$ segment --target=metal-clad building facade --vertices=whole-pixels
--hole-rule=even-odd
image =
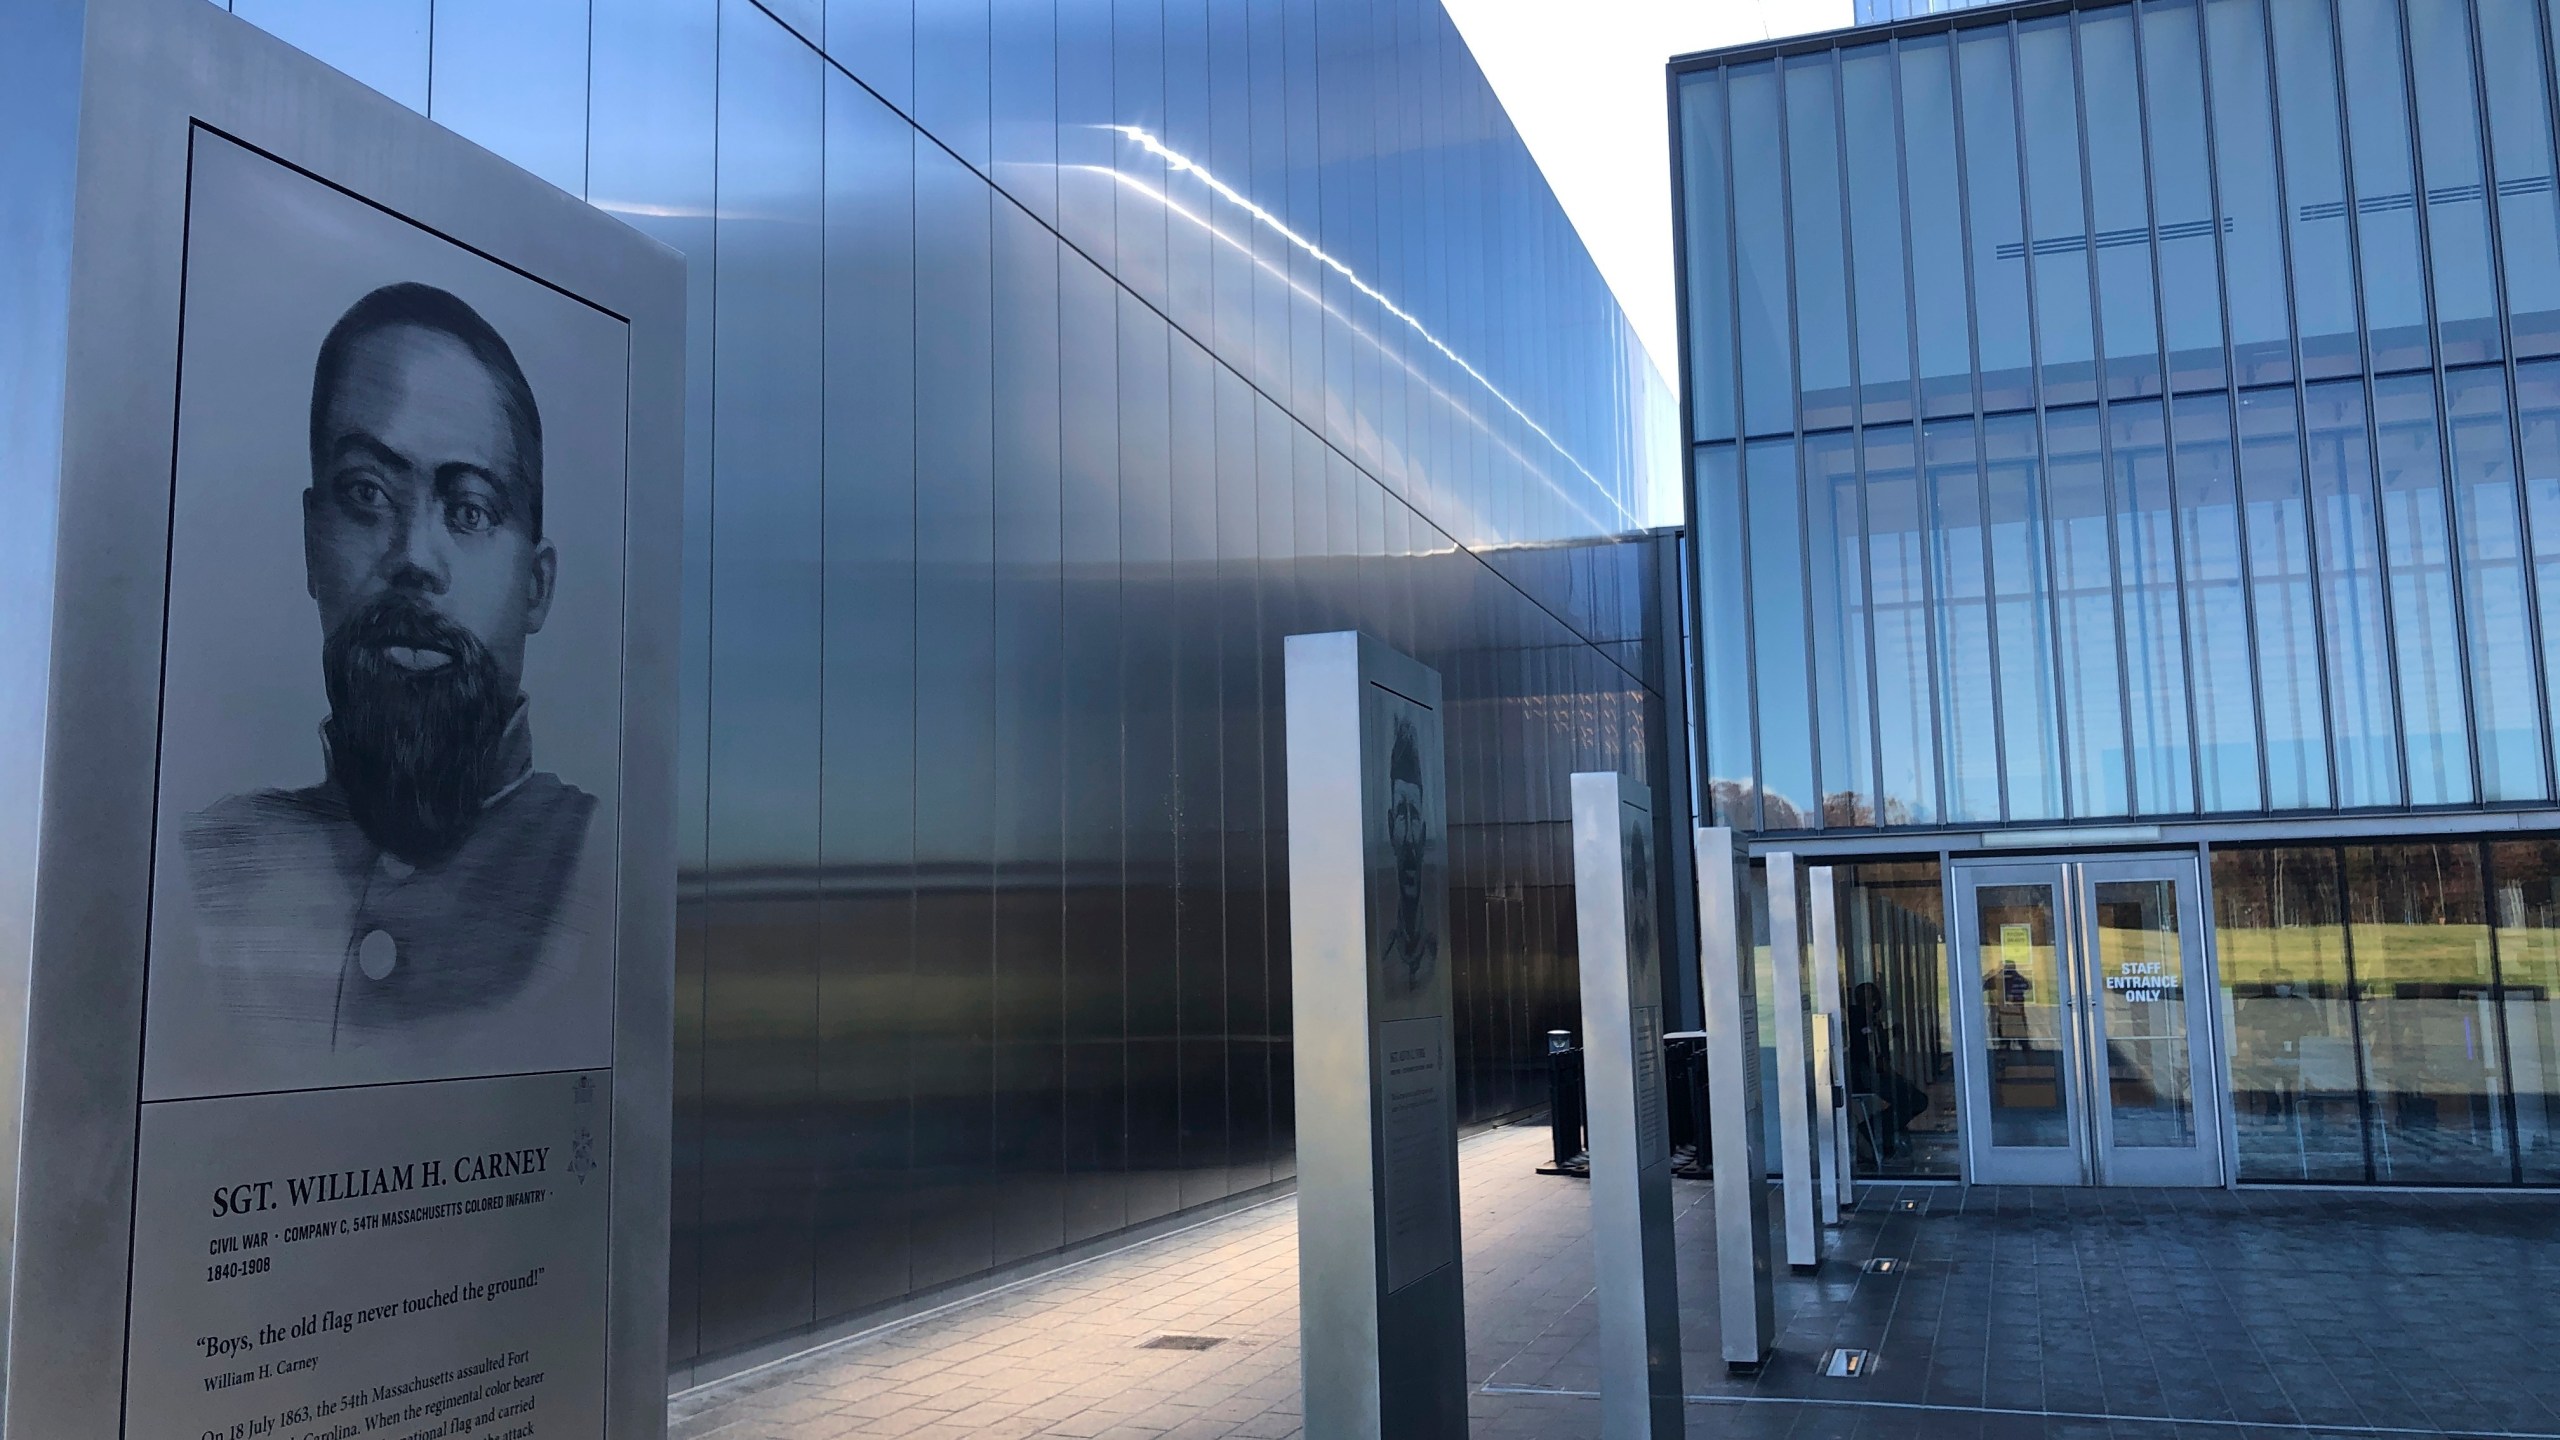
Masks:
[[[1287,1178],[1292,1154],[1278,641],[1289,632],[1359,626],[1439,667],[1449,685],[1459,1042],[1468,1116],[1498,1115],[1544,1096],[1533,1036],[1573,1013],[1566,775],[1612,766],[1665,783],[1657,542],[1630,538],[1674,513],[1669,397],[1446,17],[1429,0],[362,0],[233,0],[232,10],[674,245],[692,261],[673,1341],[679,1383],[801,1345],[852,1318]]]

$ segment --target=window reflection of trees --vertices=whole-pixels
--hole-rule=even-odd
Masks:
[[[2214,858],[2217,943],[2233,1105],[2243,1178],[2498,1183],[2549,1173],[2553,1164],[2549,1102],[2555,954],[2560,954],[2560,842],[2446,843],[2275,847],[2222,850]]]

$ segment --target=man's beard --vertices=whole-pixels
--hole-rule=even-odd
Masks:
[[[414,865],[432,864],[450,856],[469,834],[489,793],[500,782],[501,746],[516,700],[492,655],[474,635],[408,597],[397,593],[383,595],[343,622],[324,644],[324,675],[332,712],[326,726],[331,774],[361,830],[384,850]],[[402,647],[445,654],[447,663],[427,669],[406,669],[385,652]]]

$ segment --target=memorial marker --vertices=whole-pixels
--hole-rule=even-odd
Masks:
[[[1459,1246],[1441,683],[1436,673],[1362,634],[1338,632],[1286,638],[1285,686],[1302,1357],[1306,1433],[1345,1439],[1437,1440],[1466,1434],[1465,1340]]]
[[[2,1024],[25,1041],[0,1098],[21,1129],[0,1160],[14,1215],[0,1435],[31,1440],[469,1435],[485,1440],[639,1440],[664,1434],[673,847],[675,565],[680,533],[683,262],[670,251],[202,0],[26,0],[0,26],[0,120],[13,134],[13,246],[0,370],[7,394],[50,393],[45,426],[14,431],[5,461],[21,525],[8,540],[0,795],[23,798],[0,841]]]
[[[1646,786],[1614,773],[1581,773],[1570,777],[1590,1163],[1591,1224],[1598,1317],[1602,1434],[1608,1440],[1668,1440],[1686,1433],[1670,1195],[1670,1150],[1663,1056],[1662,991],[1652,846],[1653,822]]]
[[[1707,1044],[1709,1131],[1712,1159],[1721,1352],[1730,1370],[1755,1372],[1770,1353],[1774,1335],[1774,1293],[1768,1238],[1766,1173],[1755,964],[1741,937],[1733,831],[1715,826],[1695,831],[1696,879],[1700,924],[1699,962]]]
[[[1765,868],[1772,967],[1781,1156],[1781,1191],[1787,1259],[1791,1268],[1805,1272],[1819,1266],[1812,1100],[1811,1029],[1807,1008],[1804,947],[1801,937],[1796,858],[1792,852],[1775,852],[1766,857]]]
[[[1840,1006],[1841,988],[1834,869],[1828,865],[1807,868],[1808,917],[1811,963],[1811,1008],[1815,1042],[1813,1127],[1821,1177],[1819,1200],[1823,1224],[1840,1225],[1843,1209],[1856,1203],[1848,1168],[1846,1096],[1847,1058]]]

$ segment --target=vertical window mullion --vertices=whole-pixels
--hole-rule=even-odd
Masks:
[[[1698,391],[1692,317],[1686,298],[1693,288],[1709,283],[1697,274],[1688,242],[1688,115],[1693,101],[1679,73],[1669,75],[1665,86],[1675,118],[1669,134],[1675,201],[1672,212],[1675,282],[1680,294],[1674,318],[1683,382],[1678,404],[1683,480],[1684,537],[1673,543],[1675,561],[1687,553],[1678,590],[1684,613],[1665,618],[1683,642],[1677,648],[1686,673],[1671,680],[1684,693],[1689,733],[1664,736],[1666,743],[1688,750],[1693,794],[1672,797],[1672,804],[1688,803],[1691,814],[1713,824],[1711,789],[1697,784],[1698,777],[1710,775],[1705,739],[1708,719],[1704,703],[1702,567],[1696,562],[1694,548],[1702,511],[1699,490],[1696,396]],[[1720,104],[1722,87],[1720,72],[1713,83]]]
[[[2201,734],[2197,711],[2193,635],[2188,615],[2182,495],[2180,489],[2173,362],[2168,339],[2159,229],[2159,201],[2151,119],[2147,11],[2137,9],[2133,29],[2137,134],[2142,150],[2155,337],[2162,373],[2161,428],[2169,523],[2171,571],[2178,587],[2178,666],[2183,677],[2191,808],[2200,814],[2205,808]],[[2204,18],[2201,0],[2192,7],[2199,44],[2196,57],[2198,92],[2205,107],[2206,192],[2211,210],[2217,299],[2223,338],[2226,386],[2233,368],[2223,267],[2219,192],[2213,166],[2210,86],[2201,46]],[[2243,614],[2255,708],[2256,663],[2254,626],[2244,603]],[[2235,521],[2246,511],[2238,488],[2236,408],[2232,415]],[[2237,557],[2242,597],[2250,595],[2245,539]],[[2263,754],[2263,724],[2257,749]]]
[[[1853,434],[1864,422],[1864,390],[1858,326],[1858,288],[1856,284],[1856,224],[1850,196],[1847,136],[1848,121],[1845,102],[1846,68],[1838,49],[1830,53],[1832,116],[1840,234],[1845,346],[1849,380],[1849,421]]]
[[[2505,265],[2505,228],[2499,185],[2499,164],[2490,113],[2494,100],[2486,75],[2486,32],[2479,24],[2476,0],[2444,0],[2464,5],[2475,97],[2474,120],[2482,161],[2482,183],[2492,288],[2500,354],[2500,375],[2506,391],[2509,448],[2515,482],[2519,583],[2534,664],[2530,668],[2537,715],[2550,714],[2552,678],[2542,666],[2544,625],[2534,561],[2536,552],[2522,438],[2520,395],[2516,379],[2517,358],[2513,329],[2513,308]],[[2543,761],[2543,798],[2560,797],[2560,779],[2545,723],[2540,741]],[[2539,52],[2546,27],[2533,25]],[[2509,1108],[2512,1119],[2514,1103],[2509,1075]],[[2500,1010],[2502,1043],[2504,1034],[2504,1009]],[[2519,1178],[2521,1182],[2520,1148],[2516,1149]]]
[[[2321,569],[2316,503],[2308,471],[2310,456],[2308,391],[2301,334],[2299,293],[2291,223],[2279,225],[2278,243],[2285,279],[2297,454],[2304,466],[2304,534],[2310,610],[2314,629],[2315,667],[2320,683],[2321,721],[2328,775],[2327,796],[2333,809],[2341,804],[2337,707],[2334,701],[2324,588],[2316,582]],[[2288,155],[2284,144],[2281,67],[2276,63],[2274,27],[2263,0],[2245,0],[2258,19],[2269,108],[2269,135],[2279,196],[2278,215],[2289,222],[2293,212],[2293,191],[2287,176]],[[2259,738],[2262,799],[2274,795],[2261,688]],[[2236,373],[2231,391],[2235,452],[2239,437],[2240,395]],[[2242,513],[2242,543],[2248,544],[2248,521],[2244,502]],[[2206,36],[2207,64],[2211,64],[2211,38]]]
[[[1734,417],[1734,522],[1742,531],[1741,615],[1737,619],[1743,642],[1746,725],[1751,793],[1748,806],[1751,829],[1765,829],[1758,728],[1758,679],[1748,538],[1747,407],[1741,322],[1740,241],[1738,234],[1725,246],[1732,320],[1731,337]],[[1719,101],[1726,113],[1720,136],[1724,149],[1725,215],[1730,223],[1736,215],[1737,185],[1733,160],[1733,82],[1729,68],[1720,76]]]
[[[2381,580],[2383,630],[2391,706],[2400,804],[2407,805],[2411,794],[2407,713],[2401,686],[2397,619],[2392,593],[2385,492],[2377,430],[2378,396],[2374,385],[2370,309],[2365,289],[2360,214],[2361,195],[2353,155],[2353,140],[2346,93],[2344,52],[2334,0],[2315,0],[2325,19],[2332,70],[2338,77],[2335,122],[2341,145],[2341,170],[2356,325],[2361,387],[2364,393],[2365,439],[2372,485],[2372,520],[2376,542],[2376,568]],[[2368,1131],[2368,1173],[2371,1177],[2370,1136]]]
[[[1938,618],[1942,601],[1937,591],[1935,551],[1926,460],[1927,418],[1924,393],[1912,425],[1917,532],[1922,550],[1922,595],[1927,608],[1922,626],[1930,655],[1931,711],[1938,771],[1937,811],[1945,817],[1953,770],[1948,749],[1951,742],[1947,722],[1950,700],[1942,687],[1942,671],[1949,662],[1940,655]],[[1957,181],[1956,223],[1967,296],[1965,310],[1972,399],[1971,421],[1978,429],[1982,403],[1980,326],[1974,256],[1961,62],[1954,33],[1945,37],[1944,54],[1948,80],[1950,164]],[[1903,201],[1906,217],[1910,214],[1907,144],[1904,148]],[[1915,355],[1919,331],[1916,322],[1916,278],[1912,290]],[[1925,389],[1925,377],[1915,363],[1915,387]],[[1898,131],[1907,126],[1908,112],[1897,112]],[[1912,238],[1906,219],[1906,240]],[[1902,79],[1897,65],[1897,86]]]
[[[2510,1167],[2510,1184],[2523,1184],[2522,1141],[2510,1035],[2510,1019],[2503,976],[2503,947],[2494,864],[2499,846],[2480,841],[2479,873],[2483,898],[2483,913],[2489,935],[2490,995],[2495,1019],[2499,1082]]]
[[[2097,419],[2101,478],[2100,500],[2108,552],[2107,576],[2113,610],[2121,764],[2127,813],[2139,813],[2141,806],[2137,767],[2134,763],[2134,725],[2121,540],[2115,528],[2119,511],[2113,450],[2112,393],[2095,232],[2097,216],[2090,159],[2086,72],[2082,41],[2085,15],[2076,11],[2071,16],[2069,54],[2074,92],[2073,116],[2077,125],[2084,257],[2091,318],[2092,351],[2096,374]],[[2147,224],[2156,221],[2146,175],[2144,203]],[[2163,396],[2166,392],[2167,360],[2165,344],[2160,347]],[[2153,303],[2155,334],[2160,310],[2155,284]],[[2063,631],[2056,626],[2057,676]],[[2138,104],[2140,80],[2137,60],[2135,87]],[[2165,398],[2162,405],[2164,436],[2167,420]],[[2127,12],[2124,22],[2131,28],[2134,16]],[[2063,707],[2067,725],[2070,706]]]
[[[2043,438],[2044,370],[2033,222],[2032,186],[2024,140],[2023,69],[2019,54],[2017,21],[2013,17],[2003,23],[2011,105],[2012,162],[2016,167],[2028,355],[2029,396],[2038,461],[2037,490],[2042,487],[2046,462]],[[2014,817],[2009,781],[2007,718],[2005,712],[1999,609],[2001,596],[1988,481],[1987,423],[1977,414],[1975,440],[1979,522],[1983,552],[1986,619],[1989,632],[1995,714],[1994,752],[1997,757],[2003,821]],[[2058,698],[2055,694],[2055,741],[2060,814],[2068,816],[2072,809],[2067,757],[2070,742]],[[2052,569],[2048,550],[2046,573],[2049,583]],[[2051,598],[2045,598],[2051,625]]]
[[[2243,621],[2248,627],[2248,697],[2258,763],[2258,810],[2273,810],[2277,776],[2268,773],[2266,750],[2266,668],[2258,644],[2258,572],[2251,556],[2248,523],[2248,470],[2240,462],[2240,350],[2232,330],[2232,283],[2229,246],[2222,239],[2222,137],[2214,126],[2214,68],[2206,0],[2196,0],[2196,94],[2204,100],[2204,194],[2214,219],[2214,294],[2222,312],[2222,406],[2230,417],[2230,445],[2232,449],[2232,513],[2240,543],[2240,593],[2245,601]],[[2143,149],[2150,150],[2150,91],[2143,93]],[[2196,776],[2196,807],[2205,807],[2201,768]],[[2286,316],[2295,308],[2290,276],[2286,278]],[[2176,416],[2171,409],[2171,446],[2176,446]],[[2275,242],[2284,247],[2284,229],[2279,224]],[[2171,474],[2176,474],[2176,456],[2171,456]],[[2322,702],[2322,717],[2327,717],[2327,702]],[[2195,758],[2202,767],[2201,747]]]
[[[2463,563],[2465,529],[2460,512],[2459,475],[2455,468],[2433,250],[2434,239],[2424,140],[2420,125],[2410,21],[2405,11],[2395,17],[2399,26],[2403,106],[2401,118],[2410,154],[2412,197],[2422,278],[2420,289],[2429,340],[2430,373],[2435,393],[2438,463],[2445,480],[2442,497],[2446,542],[2445,563],[2451,602],[2471,799],[2476,802],[2488,793],[2481,755],[2481,716],[2473,683],[2468,599],[2473,580]],[[2490,160],[2484,149],[2482,160],[2484,190],[2489,189]],[[2466,5],[2466,0],[2420,0],[2424,3]],[[2381,0],[2398,10],[2402,0]]]
[[[1896,222],[1901,232],[1905,340],[1909,363],[1910,428],[1915,448],[1926,419],[1914,278],[1914,239],[1911,226],[1901,41],[1897,38],[1887,41],[1886,56],[1892,97],[1891,110],[1897,201]],[[1866,426],[1858,430],[1858,470],[1862,556],[1866,559],[1868,607],[1870,741],[1876,757],[1878,824],[1885,824],[1883,769],[1884,735],[1880,685],[1876,683],[1875,613],[1873,594],[1872,520],[1868,491]],[[1933,763],[1943,758],[1937,732],[1936,664],[1933,626],[1921,625],[1927,657],[1928,708]],[[1921,567],[1923,598],[1929,594],[1926,564]],[[1943,803],[1942,779],[1935,793]]]
[[[1878,829],[1885,825],[1880,702],[1876,666],[1873,566],[1869,551],[1870,522],[1867,491],[1865,429],[1863,425],[1851,433],[1852,473],[1857,502],[1855,519],[1860,611],[1859,639],[1865,647],[1865,703],[1869,712],[1867,747],[1871,824]]]
[[[2363,1153],[2364,1179],[2367,1184],[2375,1183],[2374,1138],[2375,1134],[2374,1107],[2369,1061],[2364,1035],[2361,986],[2356,963],[2355,912],[2349,887],[2345,845],[2327,847],[2337,887],[2345,994],[2357,1095],[2360,1146]]]
[[[2013,819],[2006,738],[2007,734],[1999,617],[2000,595],[1995,547],[1992,542],[1992,513],[1987,470],[1987,423],[1978,415],[1972,422],[1972,458],[1975,499],[1974,519],[1981,558],[1983,620],[1989,671],[1986,680],[1992,699],[1993,732],[1991,747],[2001,821]]]
[[[1778,134],[1777,172],[1781,195],[1782,255],[1785,271],[1786,323],[1791,361],[1793,427],[1790,438],[1795,478],[1796,535],[1799,541],[1795,558],[1803,651],[1807,659],[1803,700],[1808,721],[1809,768],[1812,778],[1809,815],[1818,829],[1822,816],[1820,719],[1815,707],[1810,570],[1810,561],[1801,542],[1806,535],[1805,487],[1803,479],[1804,393],[1805,362],[1796,258],[1797,246],[1787,62],[1772,62]],[[1767,790],[1764,771],[1763,802],[1765,811]],[[1748,453],[1744,469],[1748,478]]]
[[[1823,766],[1822,718],[1819,707],[1819,665],[1821,651],[1815,637],[1815,598],[1811,544],[1811,490],[1804,438],[1800,428],[1791,445],[1796,517],[1798,594],[1803,647],[1806,660],[1803,704],[1808,718],[1806,741],[1811,784],[1806,815],[1813,829],[1827,828]]]

